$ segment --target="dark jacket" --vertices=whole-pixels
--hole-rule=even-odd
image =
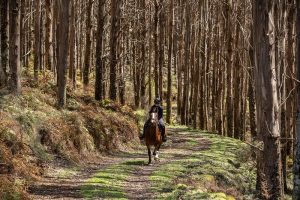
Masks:
[[[157,112],[158,114],[158,120],[161,120],[163,117],[163,109],[161,105],[153,105],[150,110],[149,113]]]

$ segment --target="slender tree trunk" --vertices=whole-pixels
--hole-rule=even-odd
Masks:
[[[159,55],[158,50],[159,52],[158,41],[158,20],[159,6],[157,0],[155,0],[155,5],[154,22],[154,43],[155,53],[154,62],[155,60],[154,67],[154,73],[155,91],[155,96],[158,97],[159,95],[159,75],[158,71],[159,59]]]
[[[10,0],[9,3],[9,22],[10,20],[9,31],[10,38],[9,47],[9,58],[10,72],[9,85],[10,89],[13,93],[18,94],[21,92],[21,76],[20,49],[20,5],[19,0]]]
[[[147,69],[146,64],[146,32],[147,34],[146,25],[146,1],[144,0],[140,0],[141,18],[141,39],[142,37],[141,46],[141,86],[141,107],[144,108],[145,108],[146,96],[146,73]]]
[[[8,16],[7,12],[8,6],[8,1],[6,0],[2,1],[1,0],[0,9],[0,32],[1,36],[0,37],[1,44],[0,51],[1,60],[0,71],[0,88],[6,85],[7,83],[7,74],[8,54]]]
[[[75,56],[75,36],[76,38],[75,31],[75,0],[72,0],[71,3],[71,8],[70,25],[70,33],[69,56],[69,78],[72,84],[73,88],[76,88],[76,73]]]
[[[98,10],[98,20],[96,38],[96,71],[95,90],[95,99],[101,101],[103,100],[103,63],[102,58],[103,52],[102,54],[103,45],[103,41],[104,21],[104,14],[105,0],[97,0],[99,1]]]
[[[181,110],[181,123],[183,124],[187,124],[187,119],[188,115],[187,110],[188,112],[188,107],[189,89],[189,64],[190,64],[189,60],[190,50],[189,52],[190,42],[190,3],[191,2],[187,1],[185,6],[186,10],[186,24],[185,43],[185,56],[184,61],[185,66],[184,75],[184,81],[183,94],[183,98]]]
[[[52,40],[53,36],[52,31],[52,17],[53,19],[52,12],[51,0],[47,0],[45,1],[46,11],[46,15],[45,34],[45,60],[46,66],[45,66],[48,70],[52,70],[53,66],[53,47]]]
[[[254,46],[253,29],[251,32],[250,44],[251,43],[249,51],[250,63],[249,77],[248,86],[248,96],[249,106],[250,128],[252,140],[255,140],[257,136],[256,125],[256,117],[255,112],[256,112],[255,108],[255,104],[254,81],[254,71],[255,63]]]
[[[120,2],[117,0],[112,0],[111,5],[111,25],[110,44],[110,82],[109,95],[111,100],[117,100],[117,86],[116,88],[117,68],[118,59],[117,50],[117,42],[118,38],[119,26],[118,20],[120,11],[120,6],[119,8]]]
[[[159,6],[160,4],[159,21],[159,95],[162,100],[163,98],[163,77],[164,59],[165,59],[164,54],[164,45],[165,33],[164,35],[165,29],[165,16],[164,11],[165,13],[164,5],[164,1],[162,0],[160,0]]]
[[[173,35],[173,4],[174,4],[173,0],[171,0],[170,5],[169,13],[170,17],[169,22],[169,40],[168,59],[168,79],[167,98],[167,109],[166,122],[170,124],[171,122],[172,100],[171,101],[172,95],[172,59]]]
[[[35,81],[38,81],[38,76],[39,70],[41,67],[41,56],[40,58],[41,52],[41,31],[40,26],[41,26],[40,22],[41,14],[41,4],[40,0],[35,0],[34,3],[35,10],[34,19],[34,45],[35,43],[34,50],[34,77]]]
[[[84,62],[83,78],[84,90],[86,90],[86,88],[89,84],[89,78],[91,59],[91,37],[92,29],[91,18],[91,14],[93,2],[93,0],[89,0],[88,3],[87,11],[86,26],[86,46]]]
[[[233,44],[232,40],[233,40],[231,27],[232,27],[232,0],[227,0],[226,11],[227,16],[226,14],[227,26],[226,24],[227,30],[227,56],[226,61],[227,65],[227,77],[226,84],[227,88],[226,97],[226,132],[227,136],[232,137],[233,135],[233,109],[232,88],[232,73],[233,53]]]
[[[67,66],[69,43],[69,10],[70,0],[57,0],[58,17],[57,28],[57,49],[58,47],[57,55],[57,59],[58,77],[57,81],[58,89],[58,107],[61,108],[65,106],[66,104],[66,82],[67,70]]]

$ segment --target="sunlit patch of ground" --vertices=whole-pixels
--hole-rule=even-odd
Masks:
[[[142,199],[143,197],[140,193],[144,193],[144,198],[159,199],[213,199],[217,200],[248,199],[255,199],[254,193],[255,185],[255,164],[250,155],[250,149],[243,143],[234,139],[197,131],[191,131],[183,127],[168,129],[169,133],[168,142],[161,148],[161,161],[151,166],[145,165],[147,158],[146,149],[141,147],[138,152],[125,154],[122,156],[127,158],[127,162],[111,166],[104,170],[93,176],[82,189],[82,193],[88,198],[99,198],[115,199],[119,198]]]

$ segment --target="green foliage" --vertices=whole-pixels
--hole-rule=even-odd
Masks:
[[[140,109],[135,111],[134,112],[134,113],[138,121],[138,124],[140,128],[143,128],[144,124],[148,117],[148,113],[144,110]]]

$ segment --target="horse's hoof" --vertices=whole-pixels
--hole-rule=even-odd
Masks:
[[[148,166],[152,166],[153,164],[152,163],[148,163]]]

